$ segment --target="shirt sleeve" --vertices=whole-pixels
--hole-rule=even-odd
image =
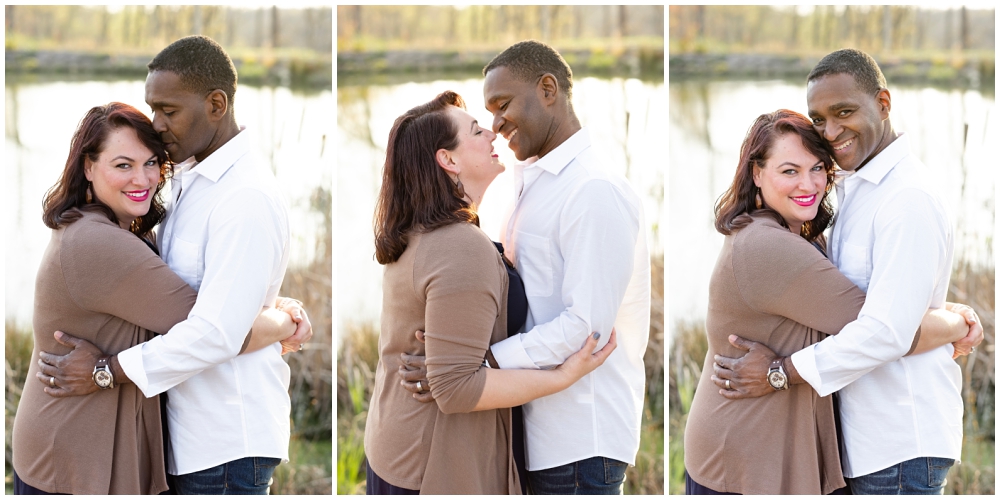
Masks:
[[[500,368],[533,369],[553,367],[562,363],[584,345],[587,336],[596,331],[602,334],[599,348],[607,342],[633,272],[635,247],[640,229],[640,209],[609,181],[596,179],[587,182],[567,200],[559,221],[558,245],[563,261],[561,297],[565,309],[553,320],[533,327],[530,331],[511,337],[492,346],[491,350]]]
[[[950,269],[949,235],[950,231],[945,214],[929,194],[915,189],[905,189],[884,202],[874,220],[874,242],[872,250],[872,272],[865,303],[857,319],[846,326],[840,333],[793,354],[791,359],[798,372],[822,397],[840,389],[874,369],[904,356],[909,350],[924,313],[930,308],[944,306],[932,300],[942,266]]]
[[[280,269],[287,240],[287,224],[283,209],[264,193],[253,189],[243,189],[220,201],[209,217],[208,236],[205,246],[205,271],[196,302],[187,319],[170,329],[169,333],[124,351],[119,356],[120,364],[127,375],[147,397],[164,392],[202,371],[237,356],[254,319],[262,308],[274,280],[274,270]]]
[[[822,254],[803,238],[776,224],[768,221],[755,223],[736,234],[732,255],[734,276],[741,297],[752,308],[760,312],[785,317],[815,330],[829,334],[836,334],[849,323],[857,318],[865,300],[865,294],[847,278]]]
[[[500,314],[503,290],[501,272],[506,273],[500,266],[499,254],[485,235],[472,234],[478,228],[445,228],[449,235],[460,236],[445,242],[433,235],[425,236],[415,262],[414,280],[415,292],[425,298],[425,348],[427,372],[432,394],[443,413],[470,412],[478,402],[485,387],[484,357]]]
[[[63,272],[71,299],[84,309],[109,314],[153,332],[163,333],[186,318],[195,302],[196,292],[179,277],[141,240],[131,233],[114,225],[95,222],[86,218],[75,223],[81,226],[67,229],[73,236],[67,239],[61,255]]]

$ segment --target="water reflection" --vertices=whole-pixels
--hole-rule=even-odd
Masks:
[[[92,81],[23,83],[7,80],[5,90],[5,169],[6,257],[5,304],[6,318],[30,326],[35,274],[51,231],[41,223],[41,203],[45,191],[53,185],[64,167],[71,137],[79,121],[90,107],[112,101],[128,103],[147,113],[143,81]],[[311,201],[319,188],[327,190],[331,183],[333,159],[327,144],[332,135],[333,94],[329,91],[305,93],[282,88],[261,88],[240,85],[235,101],[236,120],[254,136],[254,143],[270,162],[290,208],[291,252],[290,267],[312,262],[318,250],[317,234],[326,234],[316,229],[328,224],[328,208],[312,206]]]
[[[337,226],[346,243],[336,247],[338,295],[337,301],[339,327],[378,320],[381,309],[382,268],[374,259],[372,220],[389,131],[395,118],[412,107],[428,101],[443,90],[454,90],[465,98],[470,113],[482,123],[489,124],[492,120],[483,103],[482,77],[468,79],[442,80],[421,83],[407,82],[386,85],[358,84],[338,87],[338,129]],[[666,91],[662,82],[649,82],[632,79],[610,79],[582,78],[574,83],[573,96],[574,108],[582,123],[610,160],[609,168],[628,176],[643,200],[651,252],[663,252],[658,237],[662,219],[665,172],[664,142],[667,132],[663,117],[666,107]],[[498,177],[490,187],[480,208],[481,226],[486,233],[498,241],[501,219],[513,200],[513,176],[508,168],[517,162],[501,136],[493,143],[508,171]]]
[[[669,247],[669,314],[672,321],[704,318],[707,305],[709,277],[723,240],[713,227],[713,207],[716,200],[731,183],[743,138],[754,119],[762,113],[784,108],[806,114],[805,86],[786,82],[706,81],[671,82],[670,89],[670,179],[669,201],[671,237]],[[944,90],[932,88],[893,88],[891,118],[895,131],[909,134],[912,151],[928,166],[940,173],[941,185],[956,228],[955,260],[993,264],[992,237],[995,222],[994,193],[996,161],[987,153],[987,137],[997,137],[997,121],[994,111],[994,98],[972,90]]]

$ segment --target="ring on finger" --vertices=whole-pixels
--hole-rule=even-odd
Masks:
[[[422,394],[423,390],[421,381],[417,381],[416,386],[417,384],[417,392]]]
[[[56,386],[55,383],[54,376],[50,376],[49,384],[51,388]]]
[[[728,378],[725,382],[726,388],[727,390],[731,390],[731,383],[729,379]]]

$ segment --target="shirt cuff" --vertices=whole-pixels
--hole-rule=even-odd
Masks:
[[[492,345],[490,348],[498,365],[502,369],[538,369],[538,367],[528,355],[524,349],[521,340],[522,334],[519,334]]]
[[[117,354],[118,361],[122,369],[131,381],[147,397],[151,397],[155,395],[146,394],[149,384],[144,370],[142,356],[142,348],[144,344],[139,344]]]
[[[820,392],[820,387],[822,382],[816,364],[814,345],[811,345],[803,349],[794,353],[790,357],[791,361],[799,375],[818,393],[822,396],[826,396]]]

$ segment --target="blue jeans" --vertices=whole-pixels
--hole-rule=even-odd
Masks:
[[[603,457],[592,457],[583,460],[552,468],[528,472],[529,493],[534,494],[547,494],[616,495],[621,494],[624,481],[627,463]]]
[[[176,476],[169,476],[171,488],[175,494],[186,495],[228,495],[239,494],[248,495],[252,494],[261,495],[267,495],[274,470],[281,460],[277,458],[259,457],[245,457],[200,471]]]
[[[917,494],[930,495],[942,494],[948,472],[955,462],[951,459],[928,457],[921,457],[902,462],[877,472],[854,478],[847,478],[848,483],[854,495],[913,495]]]

